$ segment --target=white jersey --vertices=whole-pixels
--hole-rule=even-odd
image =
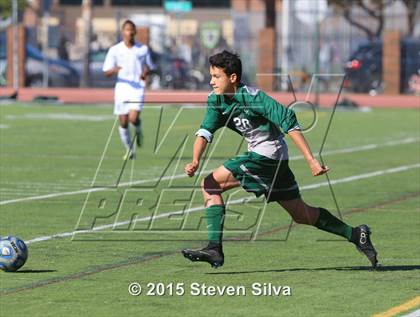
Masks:
[[[117,67],[121,67],[118,73],[115,88],[114,98],[115,104],[114,113],[118,115],[123,114],[127,114],[131,109],[140,111],[143,104],[145,81],[140,79],[145,65],[150,70],[155,68],[150,56],[150,51],[147,45],[135,43],[131,48],[127,47],[123,41],[122,41],[110,48],[105,59],[102,70],[105,72]]]

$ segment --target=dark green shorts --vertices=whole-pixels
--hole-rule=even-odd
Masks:
[[[243,155],[239,155],[232,159],[230,159],[223,164],[233,175],[240,182],[242,187],[248,192],[252,192],[258,197],[264,194],[268,202],[282,200],[292,200],[300,197],[299,188],[292,171],[289,169],[288,160],[279,161],[271,159],[253,152],[247,152]]]

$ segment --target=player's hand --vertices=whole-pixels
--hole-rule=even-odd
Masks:
[[[111,77],[116,74],[118,74],[119,70],[121,70],[121,67],[119,66],[117,66],[109,70],[104,72],[105,76],[107,77]]]
[[[121,67],[119,66],[117,66],[115,67],[109,71],[109,74],[110,76],[117,75],[121,69]]]
[[[328,166],[322,166],[317,159],[313,159],[308,162],[313,176],[317,176],[322,175],[326,173],[330,170]]]
[[[149,70],[148,72],[147,70],[143,72],[140,77],[141,80],[146,80],[146,79],[149,74]]]
[[[199,167],[199,163],[197,162],[191,162],[186,165],[184,169],[186,173],[189,177],[193,177],[194,176],[196,171],[197,171]]]

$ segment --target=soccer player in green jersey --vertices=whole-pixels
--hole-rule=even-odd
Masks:
[[[205,261],[215,268],[222,266],[224,262],[224,255],[222,245],[222,238],[225,209],[222,193],[230,189],[241,186],[248,192],[253,192],[257,197],[264,194],[268,202],[276,202],[288,212],[296,223],[314,226],[321,230],[341,236],[356,245],[357,249],[366,255],[373,267],[377,267],[377,253],[370,239],[370,228],[366,225],[352,227],[337,218],[324,208],[310,206],[301,198],[298,185],[288,165],[288,149],[283,137],[287,133],[305,158],[313,176],[318,176],[328,172],[329,168],[320,164],[314,157],[302,133],[294,112],[280,104],[260,90],[241,84],[242,64],[238,56],[227,51],[209,57],[212,92],[209,96],[206,115],[197,133],[194,145],[192,162],[185,166],[185,171],[191,178],[198,169],[201,157],[208,144],[212,142],[214,133],[220,128],[225,126],[242,135],[248,143],[248,152],[227,161],[202,180],[201,185],[205,203],[209,243],[205,248],[197,250],[185,249],[181,253],[192,261]]]

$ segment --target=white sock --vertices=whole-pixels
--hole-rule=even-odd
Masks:
[[[119,134],[122,142],[127,150],[127,151],[130,149],[131,141],[129,127],[125,128],[119,126]]]

